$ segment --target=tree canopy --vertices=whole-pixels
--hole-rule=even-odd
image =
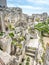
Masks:
[[[36,24],[34,28],[40,32],[46,33],[49,34],[49,24],[46,22],[40,22],[42,23],[38,23],[37,26]]]

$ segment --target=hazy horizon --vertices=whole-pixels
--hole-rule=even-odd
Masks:
[[[44,12],[47,12],[49,15],[49,0],[13,0],[15,1],[11,0],[7,0],[7,6],[10,7],[18,7],[22,8],[23,13],[30,15],[33,14],[40,14]]]

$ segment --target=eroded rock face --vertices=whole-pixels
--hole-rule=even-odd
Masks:
[[[4,52],[0,50],[0,65],[16,65],[15,59],[16,57],[15,56],[11,56],[6,52]]]
[[[0,39],[0,46],[3,50],[4,51],[10,54],[11,50],[11,44],[12,40],[9,36],[5,36],[5,37]]]
[[[0,57],[0,65],[5,65],[5,64]]]
[[[47,45],[45,55],[44,61],[44,65],[49,65],[49,43],[47,43]]]
[[[16,45],[12,44],[11,45],[11,53],[9,54],[14,55],[15,55],[16,51]]]

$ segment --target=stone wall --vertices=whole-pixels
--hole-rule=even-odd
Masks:
[[[44,65],[49,65],[49,43],[47,43],[46,51],[45,54]]]

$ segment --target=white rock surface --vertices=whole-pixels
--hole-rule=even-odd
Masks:
[[[16,64],[16,62],[14,62],[15,56],[11,56],[7,52],[4,52],[0,50],[0,65],[2,64],[2,65],[15,65]],[[4,64],[3,64],[4,63]]]
[[[12,40],[9,36],[5,36],[5,37],[0,39],[0,45],[3,50],[4,51],[5,51],[10,54],[11,50],[11,44]]]

